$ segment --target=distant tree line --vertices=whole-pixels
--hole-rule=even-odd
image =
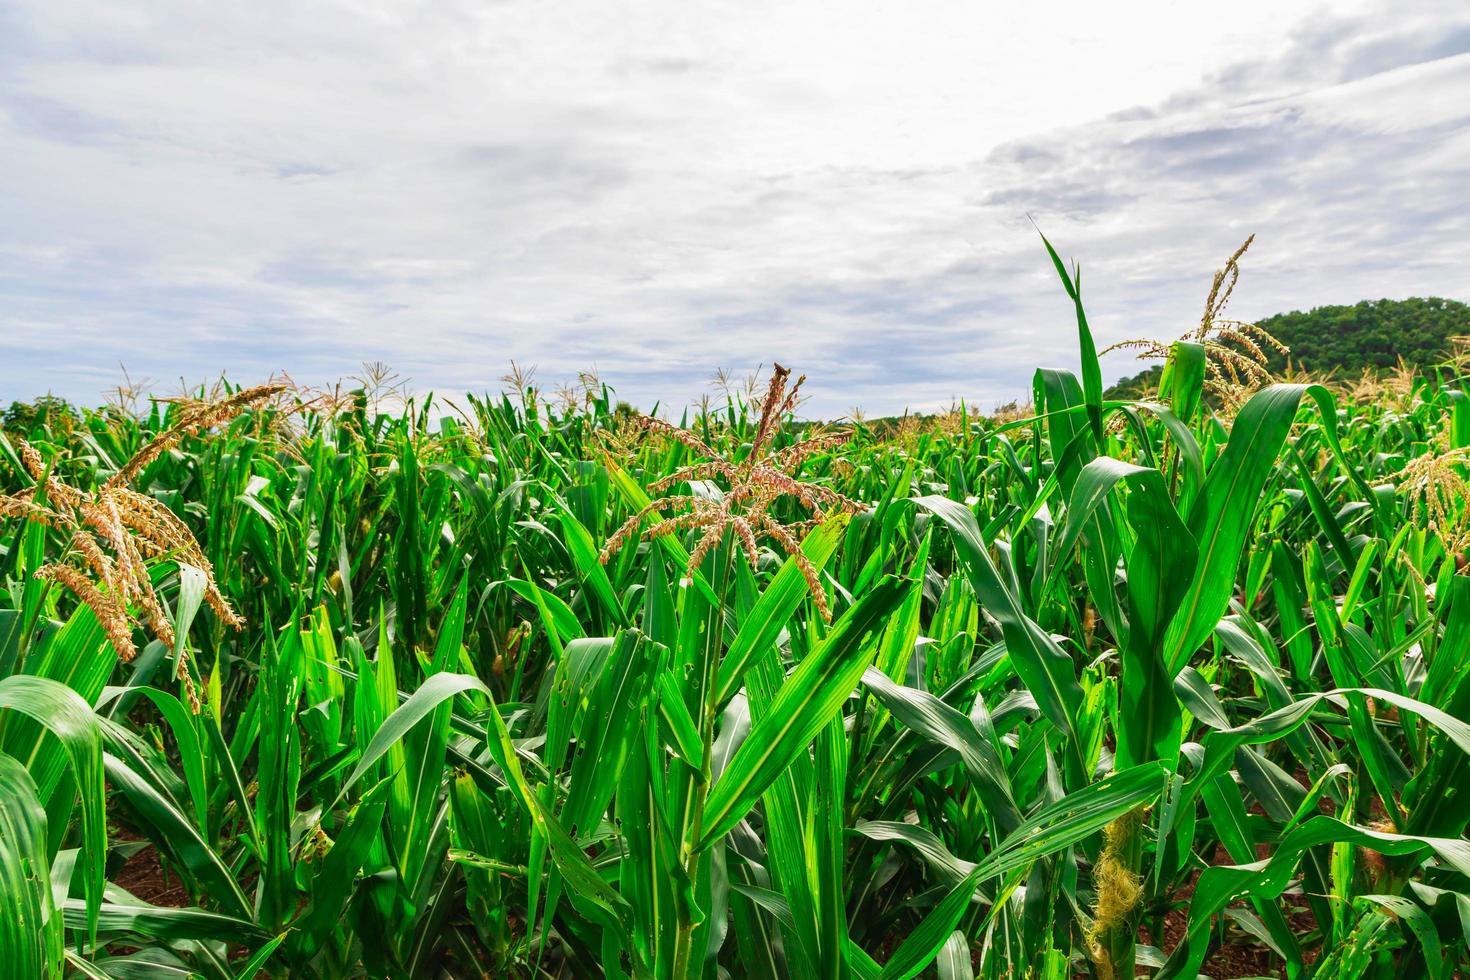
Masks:
[[[41,426],[49,426],[56,435],[67,436],[80,421],[79,413],[62,398],[50,394],[41,396],[30,402],[14,401],[0,415],[0,430],[16,434],[26,434]]]
[[[1365,369],[1377,371],[1396,367],[1400,359],[1414,368],[1425,369],[1443,361],[1455,337],[1470,335],[1470,304],[1434,297],[1416,297],[1403,300],[1367,300],[1351,305],[1336,305],[1278,314],[1257,322],[1290,349],[1291,365],[1316,375],[1332,374],[1341,378],[1359,377]],[[1156,388],[1163,366],[1156,363],[1139,373],[1120,380],[1105,392],[1108,398],[1123,399],[1137,397]],[[1286,368],[1286,357],[1273,353],[1269,365],[1274,372]]]

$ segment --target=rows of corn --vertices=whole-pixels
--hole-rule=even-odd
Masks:
[[[1470,927],[1470,576],[1462,574],[1470,400],[1453,369],[1425,373],[1408,389],[1354,402],[1319,384],[1255,386],[1228,409],[1207,394],[1208,344],[1175,343],[1155,401],[1109,403],[1072,275],[1058,263],[1075,304],[1083,371],[1038,370],[1031,413],[1005,420],[959,412],[901,427],[793,425],[794,391],[780,370],[765,393],[720,399],[675,425],[632,416],[596,384],[555,408],[530,387],[453,404],[267,386],[208,404],[174,400],[11,434],[0,445],[0,970],[5,977],[600,977],[913,977],[1464,976]],[[168,890],[128,891],[142,865],[160,869]]]

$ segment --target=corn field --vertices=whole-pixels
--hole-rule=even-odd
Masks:
[[[1354,400],[1318,383],[1252,384],[1228,404],[1209,393],[1211,350],[1200,338],[1173,343],[1155,400],[1107,402],[1076,276],[1058,259],[1060,323],[1079,340],[1082,371],[1037,370],[1031,412],[998,419],[962,410],[901,426],[796,424],[799,385],[778,368],[764,394],[724,397],[674,424],[638,417],[595,382],[555,406],[527,383],[500,397],[389,402],[364,389],[326,394],[280,385],[88,413],[72,428],[43,423],[0,442],[0,966],[5,977],[759,978],[1453,977],[1470,970],[1470,576],[1465,573],[1470,390],[1451,366],[1414,379],[1408,391]]]

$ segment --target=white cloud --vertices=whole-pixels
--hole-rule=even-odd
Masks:
[[[253,378],[281,367],[312,381],[349,374],[361,360],[387,360],[424,389],[492,388],[510,359],[538,364],[547,383],[594,364],[625,396],[643,405],[694,398],[715,368],[780,359],[812,374],[813,412],[931,406],[957,395],[990,402],[1025,390],[1034,365],[1075,361],[1070,315],[1025,215],[1084,265],[1087,298],[1100,339],[1180,333],[1196,313],[1211,271],[1249,230],[1260,233],[1236,305],[1245,314],[1381,295],[1456,291],[1470,230],[1459,199],[1470,169],[1470,15],[1455,3],[1335,4],[1331,12],[1253,0],[1219,13],[1190,3],[1064,4],[587,3],[119,4],[24,0],[0,16],[0,285],[0,398],[51,390],[90,401],[123,360],[135,375]]]

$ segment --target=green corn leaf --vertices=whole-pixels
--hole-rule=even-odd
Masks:
[[[983,737],[969,718],[933,695],[894,684],[881,670],[870,668],[862,675],[862,682],[900,723],[924,736],[957,752],[975,781],[976,788],[996,811],[996,818],[1003,831],[1010,831],[1022,821],[1004,763],[995,748]]]
[[[103,754],[99,722],[92,710],[75,692],[52,680],[22,675],[0,678],[0,709],[8,708],[28,716],[55,735],[71,767],[72,777],[79,793],[81,814],[83,878],[86,900],[86,925],[89,938],[95,937],[104,884],[104,864],[107,851]]]
[[[721,838],[742,819],[769,785],[811,741],[850,696],[874,654],[874,634],[881,630],[887,617],[903,599],[906,582],[886,578],[838,619],[822,643],[805,658],[778,692],[769,713],[756,723],[709,794],[698,847],[702,849]]]
[[[372,766],[402,740],[414,727],[441,704],[459,694],[474,691],[489,695],[489,689],[475,677],[445,671],[433,675],[383,722],[367,745],[353,770],[344,782],[339,794],[338,800],[370,770]]]
[[[715,703],[722,706],[738,690],[746,670],[754,658],[764,649],[774,643],[781,630],[807,595],[808,585],[795,559],[789,556],[743,621],[719,666]],[[803,554],[819,573],[835,551],[840,540],[842,527],[841,522],[831,521],[820,526],[807,535],[802,544]]]
[[[883,966],[883,980],[907,980],[922,971],[938,954],[968,907],[981,882],[1004,876],[1011,876],[1043,857],[1088,838],[1119,817],[1158,797],[1164,787],[1165,768],[1159,763],[1150,763],[1116,774],[1077,791],[1031,816],[979,862],[932,910]]]
[[[99,931],[110,933],[125,933],[135,936],[162,940],[213,939],[226,936],[237,942],[256,942],[264,938],[264,933],[251,919],[226,915],[197,908],[177,908],[157,906],[136,900],[127,903],[105,902],[99,910]],[[69,928],[85,928],[87,913],[84,903],[68,899],[62,913]]]
[[[201,833],[209,833],[209,799],[204,751],[196,727],[195,717],[172,694],[149,687],[133,689],[137,696],[148,698],[158,709],[174,736],[194,812],[195,824]],[[109,688],[104,690],[97,703],[98,708],[130,690],[123,688]]]
[[[615,591],[599,558],[599,551],[590,532],[569,512],[564,512],[561,517],[564,540],[581,576],[599,601],[611,621],[621,626],[627,626],[626,616],[616,597]]]
[[[1026,615],[1013,591],[1004,583],[991,558],[973,514],[961,504],[942,497],[929,496],[914,500],[916,505],[931,512],[947,525],[975,592],[991,616],[1000,622],[1009,655],[1018,675],[1035,698],[1044,715],[1066,735],[1075,775],[1080,781],[1085,768],[1081,755],[1081,739],[1078,717],[1082,707],[1082,692],[1071,660],[1043,630]]]
[[[957,929],[946,940],[935,962],[939,980],[974,980],[974,975],[969,944],[965,934]]]
[[[0,917],[0,957],[12,977],[61,978],[63,970],[63,941],[62,920],[54,907],[48,872],[50,862],[46,850],[46,816],[33,781],[19,761],[0,753],[0,901],[6,913]],[[93,909],[84,917],[83,926],[93,929],[97,910]]]
[[[252,917],[252,905],[240,888],[235,875],[218,853],[208,844],[186,816],[148,780],[116,756],[108,752],[105,756],[107,777],[126,797],[143,818],[145,831],[159,848],[176,856],[214,900],[219,903],[231,914],[242,917]]]
[[[1101,371],[1096,349],[1083,306],[1081,298],[1080,268],[1075,270],[1075,277],[1069,274],[1059,255],[1045,236],[1040,237],[1069,297],[1073,302],[1077,323],[1084,393],[1088,415],[1095,439],[1100,443],[1103,437],[1102,396]]]
[[[559,818],[573,838],[584,836],[591,832],[611,801],[630,753],[635,749],[639,724],[646,723],[651,690],[647,667],[647,647],[640,634],[630,630],[619,634],[592,690],[578,735],[577,752],[572,763],[566,799]]]
[[[247,960],[234,974],[233,980],[254,980],[286,938],[284,934],[275,937],[268,941]]]

